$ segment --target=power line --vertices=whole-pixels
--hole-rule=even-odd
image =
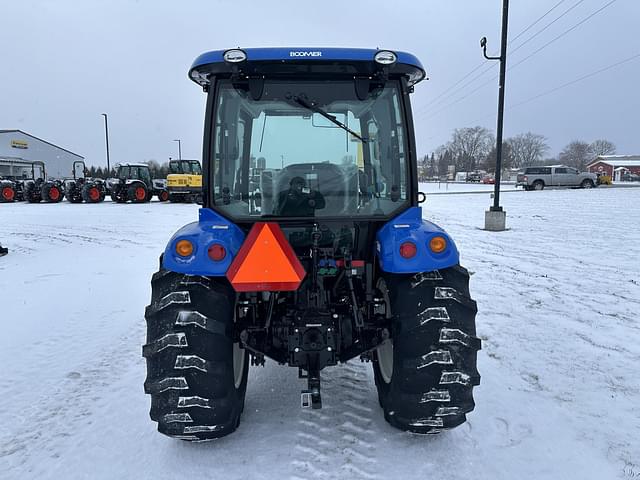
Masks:
[[[486,65],[486,62],[482,62],[449,87],[442,92],[427,104],[425,107],[431,107],[441,102],[443,96],[444,96],[481,68]],[[561,0],[530,24],[526,28],[513,38],[510,41],[510,43],[518,39],[552,12],[563,3],[568,0]],[[478,75],[461,87],[455,90],[459,91],[463,90],[466,86],[470,84],[476,79],[480,77],[490,70],[491,68],[484,70],[482,73]],[[561,15],[563,16],[585,0],[579,0],[576,4],[564,13]],[[447,95],[446,98],[448,98],[452,95]]]
[[[430,112],[429,116],[425,117],[426,120],[432,118],[440,113],[457,104],[464,100],[482,88],[488,85],[496,80],[496,77],[493,77],[478,86],[463,96],[454,101],[439,108],[435,112]]]
[[[481,72],[459,87],[454,90],[454,88],[484,65],[487,63],[483,62],[476,67],[455,84],[446,90],[422,108],[416,113],[421,114],[425,111],[441,104],[452,97],[457,93],[461,93],[476,80],[481,77],[486,73],[495,68],[496,64],[491,64]],[[522,43],[510,53],[512,53],[520,48],[532,40],[556,22],[565,16],[579,5],[586,0],[579,0],[555,19]],[[533,22],[511,40],[511,42],[522,36],[525,32],[529,30],[547,16],[560,5],[567,0],[561,0]],[[458,103],[457,99],[454,104]],[[473,90],[477,91],[478,89]]]
[[[590,78],[624,64],[632,61],[640,57],[640,53],[638,53],[629,57],[579,77],[567,82],[548,90],[535,95],[529,98],[509,106],[507,109],[510,110],[531,102],[540,98],[554,93],[560,90]],[[479,119],[472,123],[477,123],[480,121],[494,116],[494,114],[490,114]]]
[[[618,0],[610,0],[609,2],[551,40],[543,45],[526,57],[514,64],[510,66],[508,70],[510,71],[523,63],[553,43],[562,38],[598,14]],[[497,77],[492,78],[458,99],[450,103],[444,105],[439,108],[428,117],[429,118],[459,103],[489,83],[495,80]],[[559,17],[520,45],[521,46],[528,42],[560,18],[561,18],[585,0],[579,0]],[[489,68],[485,70],[464,85],[446,97],[451,98],[455,93],[462,92],[466,86],[470,85],[473,81],[496,66],[492,64]],[[426,107],[432,107],[437,104],[430,104]],[[418,113],[424,113],[424,110]],[[436,103],[443,103],[441,101]]]
[[[437,96],[432,100],[430,101],[428,105],[432,104],[438,100],[441,97],[450,91],[455,87],[465,80],[474,73],[482,67],[486,65],[486,63],[482,62],[465,75],[455,83],[448,88],[446,89]]]
[[[567,0],[561,0],[536,20],[527,27],[521,32],[517,35],[509,40],[509,44],[513,42],[519,38],[533,27],[559,6]]]
[[[541,29],[525,40],[519,45],[509,52],[511,55],[528,43],[545,31],[550,27],[569,13],[585,1],[586,0],[579,0],[575,3],[560,15]]]
[[[630,57],[587,74],[565,83],[549,90],[541,93],[530,98],[515,104],[509,107],[511,109],[525,104],[547,95],[554,93],[557,91],[592,77],[621,65],[627,63],[640,57],[640,52]]]
[[[487,66],[486,62],[483,62],[482,66],[488,67],[483,70],[461,86],[450,93],[444,96],[441,95],[439,99],[437,97],[435,100],[421,108],[419,113],[424,113],[424,111],[437,106],[443,103],[447,100],[459,93],[465,90],[468,86],[472,84],[486,73],[495,68],[496,64],[492,63]]]
[[[600,8],[579,22],[563,32],[562,33],[540,47],[523,59],[516,63],[511,66],[511,70],[512,69],[523,63],[544,49],[548,46],[555,42],[580,26],[598,14],[617,1],[618,0],[611,0]]]

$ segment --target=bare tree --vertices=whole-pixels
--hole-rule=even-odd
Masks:
[[[428,176],[428,167],[429,157],[430,156],[426,155],[424,157],[418,160],[417,170],[418,172],[418,181],[423,182],[427,180]]]
[[[153,159],[145,162],[149,167],[152,178],[156,179],[161,178],[165,178],[168,173],[168,164],[169,163],[165,162],[161,164]]]
[[[605,139],[596,140],[589,145],[589,154],[591,155],[592,159],[598,156],[603,155],[611,155],[616,153],[616,146],[611,142]]]
[[[559,161],[563,164],[571,166],[583,171],[587,163],[591,160],[591,156],[589,152],[590,144],[576,140],[569,144],[560,152]]]
[[[506,141],[504,141],[502,149],[502,170],[508,169],[513,167],[514,160],[513,151],[513,147]],[[480,165],[484,170],[491,173],[495,173],[497,161],[497,157],[496,146],[493,146],[489,154],[485,157]]]
[[[519,168],[539,164],[550,149],[546,139],[543,135],[535,134],[531,132],[517,135],[506,140],[506,143],[510,146],[511,150],[512,167]]]
[[[478,126],[472,127],[455,129],[451,141],[447,144],[447,148],[454,157],[457,170],[467,171],[467,172],[475,170],[479,163],[481,163],[491,151],[492,145],[495,141],[493,134],[487,129],[483,127]]]

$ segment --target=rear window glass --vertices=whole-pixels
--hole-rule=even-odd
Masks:
[[[525,173],[529,175],[533,175],[538,174],[543,175],[547,175],[551,174],[551,168],[549,167],[530,167],[526,169]]]

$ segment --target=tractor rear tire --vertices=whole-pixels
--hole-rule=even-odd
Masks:
[[[211,440],[230,434],[238,427],[244,406],[249,363],[247,351],[239,347],[232,337],[236,294],[227,280],[179,274],[161,269],[152,278],[152,299],[145,313],[147,324],[147,343],[142,350],[147,362],[147,377],[145,383],[145,392],[151,395],[150,418],[158,423],[158,431],[172,437],[189,441]]]
[[[126,196],[120,193],[111,193],[111,198],[112,202],[119,203],[126,203]]]
[[[399,429],[421,434],[431,434],[455,427],[465,422],[467,414],[474,409],[473,386],[479,385],[480,377],[476,367],[477,351],[482,347],[475,328],[476,302],[469,297],[469,273],[459,265],[439,271],[422,273],[411,276],[387,274],[377,285],[391,310],[386,312],[392,323],[391,337],[375,351],[373,360],[374,376],[380,402],[387,422]]]
[[[24,196],[25,200],[29,203],[40,203],[42,200],[41,193],[38,188],[36,184],[32,183],[29,183],[24,186]]]
[[[144,203],[150,201],[150,196],[149,192],[147,188],[142,182],[131,184],[127,189],[127,199],[134,203]]]
[[[70,203],[82,203],[83,199],[78,185],[76,184],[68,185],[65,196]]]
[[[81,197],[84,202],[89,203],[99,203],[104,201],[105,196],[103,191],[97,186],[93,184],[85,184],[82,189]]]
[[[16,191],[14,187],[10,185],[5,185],[0,187],[0,202],[6,203],[10,202],[14,202],[16,199]]]
[[[52,184],[45,184],[42,188],[41,196],[43,201],[47,203],[57,203],[61,202],[64,197],[64,194],[62,190],[58,185]]]

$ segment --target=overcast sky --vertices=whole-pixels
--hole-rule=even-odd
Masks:
[[[440,95],[483,62],[478,40],[486,34],[491,50],[499,51],[501,0],[402,0],[188,1],[134,0],[74,1],[2,0],[0,91],[0,129],[18,128],[85,156],[88,164],[105,164],[103,117],[99,114],[109,113],[111,162],[155,160],[162,161],[178,156],[176,139],[182,139],[183,158],[200,158],[205,94],[186,77],[191,63],[203,51],[240,46],[337,46],[376,47],[403,50],[416,54],[426,67],[430,80],[417,86],[413,99],[418,152],[425,155],[449,139],[453,128],[480,125],[494,129],[497,97],[497,66],[448,98]],[[508,109],[522,101],[640,53],[640,0],[617,0],[595,16],[519,65],[507,77],[506,136],[531,131],[547,136],[554,155],[570,140],[606,138],[616,143],[620,154],[640,154],[640,57],[534,101]],[[513,49],[575,4],[579,5],[513,54],[508,61],[514,65],[612,0],[567,0],[513,43]],[[511,39],[560,1],[556,0],[511,0],[510,35]]]

